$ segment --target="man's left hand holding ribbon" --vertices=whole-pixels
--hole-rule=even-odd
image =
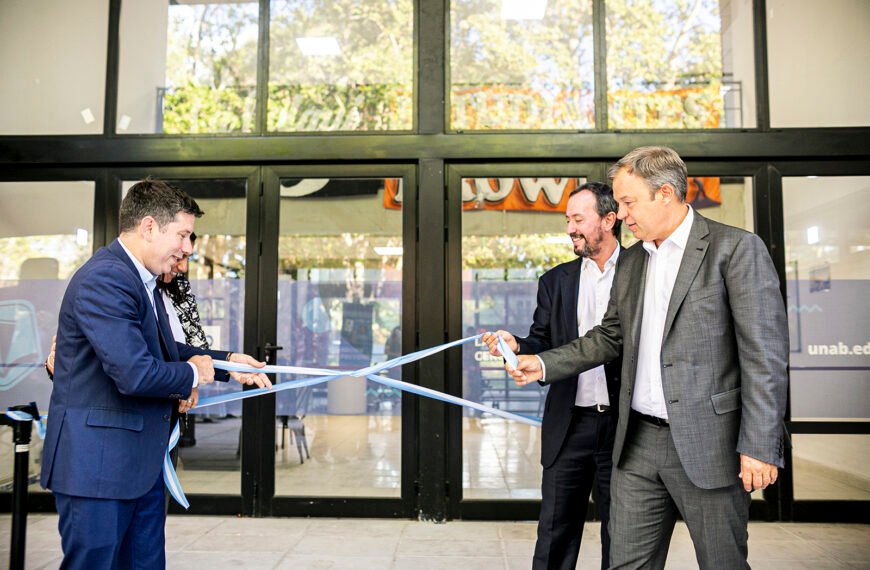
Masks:
[[[229,372],[230,377],[243,385],[254,385],[260,388],[272,388],[272,384],[268,377],[262,373],[248,372]],[[229,353],[227,361],[239,364],[243,364],[255,368],[263,368],[267,363],[258,361],[249,355],[240,353]],[[189,398],[180,400],[178,409],[179,413],[185,413],[196,407],[199,400],[198,388],[193,388]]]

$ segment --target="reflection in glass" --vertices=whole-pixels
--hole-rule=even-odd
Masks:
[[[413,73],[414,65],[413,0],[361,3],[351,0],[308,1],[298,0],[272,0],[270,4],[270,50],[268,130],[286,132],[411,130],[413,118]]]
[[[166,133],[170,134],[248,132],[253,131],[256,97],[256,71],[258,32],[258,3],[253,1],[180,3],[164,0],[147,0],[122,3],[120,35],[120,66],[117,133]]]
[[[595,126],[592,20],[592,0],[527,0],[523,2],[456,0],[450,3],[450,64],[451,130],[538,129],[591,129]]]
[[[488,330],[505,329],[519,336],[527,335],[536,305],[537,279],[542,273],[558,264],[575,258],[570,240],[565,234],[565,208],[570,191],[586,181],[578,178],[464,178],[462,182],[463,211],[462,216],[462,317],[464,337]],[[540,434],[538,429],[465,409],[463,421],[463,498],[540,498]],[[463,350],[463,397],[501,409],[535,417],[542,417],[546,391],[535,383],[519,389],[505,372],[500,358],[492,357],[484,345],[464,345]]]
[[[0,88],[0,135],[98,134],[103,132],[103,123],[109,2],[97,1],[40,0],[36,3],[23,0],[5,0],[0,3],[0,69],[4,73]]]
[[[793,434],[791,438],[793,448],[792,453],[794,469],[793,475],[794,499],[835,500],[870,500],[870,477],[868,477],[867,460],[870,455],[870,435],[823,434]]]
[[[295,179],[282,178],[279,235],[278,344],[285,348],[278,353],[278,364],[353,370],[401,355],[402,234],[401,181],[394,179]],[[320,385],[277,393],[278,447],[276,458],[276,495],[315,496],[400,496],[401,461],[401,392],[361,379],[348,377]],[[401,379],[401,370],[393,369],[387,375]],[[278,381],[291,380],[285,374]]]
[[[870,286],[870,208],[864,198],[870,190],[870,177],[811,177],[783,177],[783,204],[790,345],[791,415],[793,420],[830,419],[867,420],[870,416],[870,336],[866,325],[870,320]],[[795,456],[800,450],[795,446]]]
[[[609,127],[613,129],[735,128],[755,126],[753,29],[751,0],[606,0],[606,22],[608,105]]]
[[[52,387],[43,366],[57,328],[57,315],[69,278],[91,255],[93,244],[93,213],[95,184],[90,181],[67,181],[63,182],[0,182],[0,199],[4,205],[0,212],[0,411],[11,406],[35,401],[42,412],[47,411]],[[13,462],[12,434],[9,428],[0,426],[0,491],[11,491]],[[30,476],[38,476],[42,443],[34,434],[30,452]],[[41,490],[35,482],[31,491]]]

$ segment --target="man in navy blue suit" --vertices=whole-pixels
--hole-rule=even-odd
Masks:
[[[155,302],[156,275],[166,273],[191,250],[190,238],[196,217],[203,215],[196,202],[185,193],[161,181],[148,179],[132,186],[120,207],[120,237],[107,247],[99,250],[71,279],[61,305],[56,346],[57,356],[42,463],[41,484],[55,494],[64,559],[61,568],[165,568],[164,487],[161,469],[171,429],[174,406],[191,398],[198,385],[213,382],[216,376],[212,358],[260,367],[265,366],[248,355],[198,349],[174,342],[163,302]],[[242,384],[272,387],[265,374],[232,374]]]

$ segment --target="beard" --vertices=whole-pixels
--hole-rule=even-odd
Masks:
[[[581,247],[574,247],[574,252],[578,257],[585,258],[591,258],[598,254],[601,250],[601,245],[604,238],[603,234],[603,230],[599,228],[592,234],[588,235],[576,233],[569,236],[573,239],[580,238],[584,240]]]

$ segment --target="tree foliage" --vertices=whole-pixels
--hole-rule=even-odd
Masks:
[[[413,124],[414,4],[411,0],[272,0],[271,5],[267,128],[273,132],[410,130]],[[595,126],[592,0],[549,0],[543,18],[519,20],[501,17],[501,0],[452,0],[451,6],[449,67],[452,127],[458,129],[591,129]],[[724,98],[720,0],[606,0],[608,111],[611,128],[714,128],[721,125]],[[163,130],[168,133],[249,132],[254,128],[258,26],[257,3],[222,3],[170,6]],[[297,40],[301,38],[334,38],[339,51],[322,55],[303,54]]]

